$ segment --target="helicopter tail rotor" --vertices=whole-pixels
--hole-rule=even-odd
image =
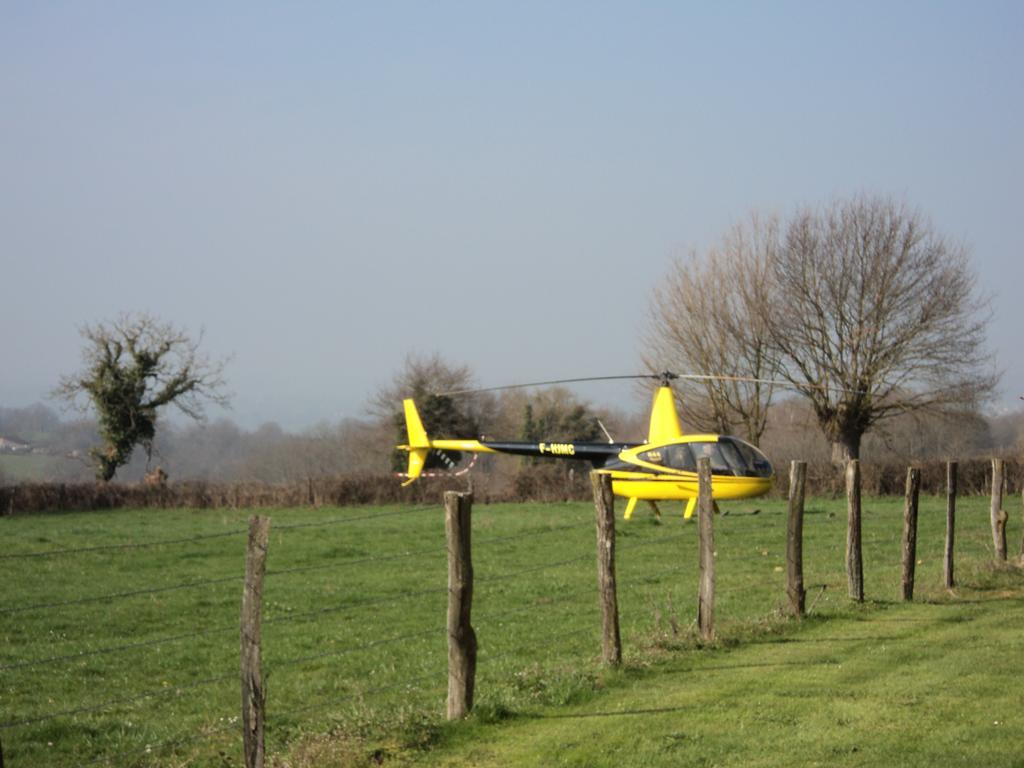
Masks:
[[[430,449],[430,442],[420,416],[412,399],[405,399],[403,403],[407,430],[408,444],[398,447],[409,452],[407,479],[403,486],[409,485],[421,475]]]

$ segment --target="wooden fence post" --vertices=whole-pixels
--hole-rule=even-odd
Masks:
[[[958,463],[950,460],[947,464],[947,494],[946,517],[946,533],[944,559],[944,584],[947,589],[952,589],[955,585],[954,568],[955,518],[958,472]]]
[[[864,596],[861,523],[861,477],[859,460],[853,459],[848,462],[846,473],[846,484],[848,507],[848,522],[846,552],[846,563],[849,597],[858,602],[864,602]]]
[[[908,468],[906,483],[904,521],[902,540],[902,597],[904,601],[912,601],[913,597],[916,563],[916,549],[918,514],[918,507],[921,472],[920,468]]]
[[[1024,566],[1024,531],[1022,531],[1022,536],[1020,548],[1020,552],[1019,561],[1020,565]],[[1023,487],[1021,492],[1022,506],[1022,512],[1024,512],[1024,489]],[[2,768],[1,764],[0,768]]]
[[[714,616],[715,588],[714,539],[713,521],[714,505],[712,494],[712,484],[710,458],[703,456],[697,460],[698,469],[699,563],[698,625],[701,637],[705,641],[713,641],[715,637]]]
[[[471,518],[472,494],[449,491],[444,493],[448,565],[448,606],[447,611],[448,667],[447,719],[452,720],[464,717],[471,711],[473,703],[477,650],[477,639],[471,624],[471,614],[473,587],[473,571],[471,553]]]
[[[249,522],[249,531],[241,614],[241,690],[244,760],[245,768],[263,768],[265,759],[264,736],[264,722],[266,695],[262,680],[261,663],[261,609],[263,581],[268,545],[270,518],[261,516],[251,516]]]
[[[610,475],[601,473],[591,472],[591,480],[596,512],[596,528],[598,583],[602,614],[602,657],[605,664],[616,666],[620,664],[622,655],[615,569],[615,531],[614,500]]]
[[[806,471],[806,461],[791,461],[787,530],[787,594],[792,615],[800,619],[805,613],[805,593],[803,577],[802,540]]]
[[[1006,515],[1002,509],[1004,477],[1004,464],[1002,459],[992,458],[992,480],[990,513],[995,556],[997,561],[1005,562],[1007,558],[1006,535],[1005,531]]]

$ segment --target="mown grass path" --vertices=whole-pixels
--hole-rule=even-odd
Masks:
[[[726,650],[685,653],[646,670],[623,673],[605,692],[581,706],[528,712],[505,722],[453,730],[448,745],[425,755],[416,764],[446,766],[815,766],[1024,766],[1024,598],[1019,591],[995,590],[972,601],[920,604],[871,604],[825,620],[818,620]]]

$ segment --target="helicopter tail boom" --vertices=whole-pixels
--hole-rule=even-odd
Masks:
[[[447,452],[494,453],[551,458],[589,461],[596,467],[604,466],[607,461],[626,449],[636,447],[638,443],[545,442],[511,442],[485,441],[474,439],[430,439],[413,400],[407,399],[403,401],[408,443],[396,447],[401,450],[407,451],[409,455],[408,468],[403,486],[408,485],[421,476],[425,467],[430,451]]]

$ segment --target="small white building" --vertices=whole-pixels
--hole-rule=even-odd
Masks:
[[[0,436],[0,453],[31,453],[31,446],[26,444],[20,443],[10,439]]]

